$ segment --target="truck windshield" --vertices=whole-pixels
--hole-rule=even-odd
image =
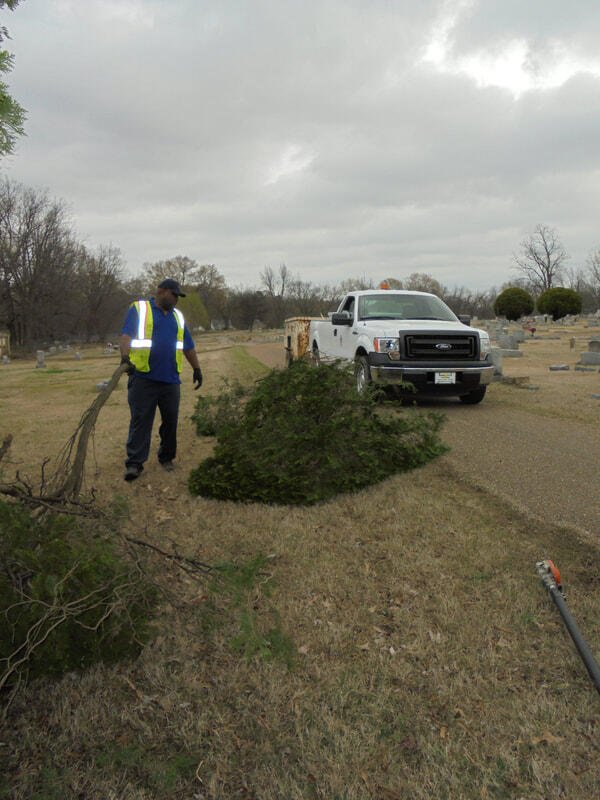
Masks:
[[[457,318],[445,303],[434,295],[402,294],[397,294],[385,292],[386,293],[360,296],[358,318],[362,320],[377,319],[398,319],[403,320],[416,319],[441,320],[445,321],[456,322]]]

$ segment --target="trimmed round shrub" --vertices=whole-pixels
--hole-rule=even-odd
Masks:
[[[352,372],[331,365],[311,366],[299,359],[286,370],[273,370],[259,383],[238,415],[219,422],[214,453],[190,473],[188,485],[192,494],[227,500],[287,504],[310,504],[375,483],[394,473],[419,466],[447,450],[438,436],[443,417],[437,413],[382,409],[373,390],[358,395]]]
[[[534,301],[532,295],[524,289],[517,287],[512,287],[505,290],[499,294],[494,302],[493,308],[495,315],[505,317],[509,320],[514,321],[531,313],[534,309]]]
[[[581,312],[582,306],[582,301],[581,297],[575,290],[563,287],[558,287],[545,290],[537,299],[537,307],[539,312],[543,314],[551,314],[554,321],[555,321],[569,314],[577,314]]]
[[[136,568],[117,555],[107,536],[93,535],[71,517],[51,515],[41,520],[32,518],[29,513],[17,504],[8,504],[0,499],[0,682],[10,685],[25,677],[32,678],[44,675],[57,677],[68,671],[84,669],[98,662],[110,663],[136,657],[151,633],[150,622],[158,594]]]

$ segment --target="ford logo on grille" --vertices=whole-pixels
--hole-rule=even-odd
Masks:
[[[443,342],[435,345],[436,349],[443,350],[448,350],[452,349],[452,345],[448,343],[443,343]]]

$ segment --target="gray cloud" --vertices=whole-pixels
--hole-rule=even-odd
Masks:
[[[584,62],[593,56],[591,31],[599,13],[591,3],[580,3],[567,20],[559,2],[517,3],[355,2],[202,2],[27,0],[7,19],[17,60],[10,88],[29,112],[26,137],[1,167],[10,178],[45,188],[68,201],[79,234],[92,245],[109,242],[121,248],[132,273],[143,263],[181,253],[218,266],[232,283],[256,283],[262,267],[283,262],[310,281],[336,280],[356,274],[401,276],[416,270],[429,272],[444,283],[482,288],[500,284],[510,277],[511,253],[540,220],[557,228],[576,265],[598,243],[595,214],[598,201],[600,78],[576,70],[561,86],[515,94],[499,85],[479,85],[474,76],[455,64],[481,49],[500,52],[502,43],[521,36],[547,60],[557,38]],[[445,16],[459,10],[446,42],[446,63],[422,59]]]

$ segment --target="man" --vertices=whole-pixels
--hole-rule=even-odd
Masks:
[[[194,390],[202,385],[202,375],[193,340],[180,311],[175,308],[179,297],[186,297],[176,280],[166,279],[159,284],[155,296],[148,301],[139,299],[130,306],[122,330],[120,341],[121,363],[128,365],[128,399],[131,415],[127,447],[125,481],[132,481],[138,478],[149,455],[152,428],[157,406],[162,416],[159,430],[160,442],[157,459],[165,470],[173,470],[177,443],[176,439],[180,393],[180,377],[183,354],[193,369]]]

